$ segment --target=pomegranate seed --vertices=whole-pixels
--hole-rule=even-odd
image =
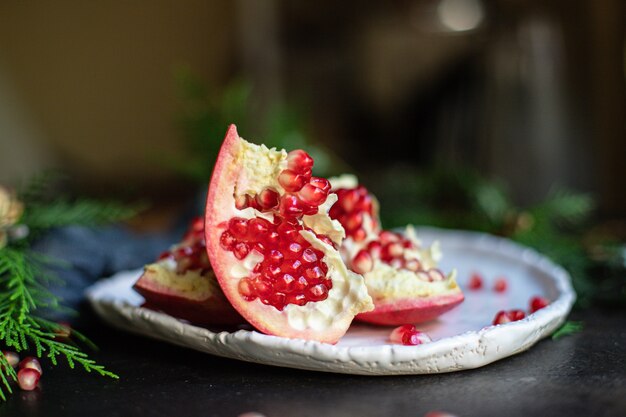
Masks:
[[[19,385],[22,390],[29,391],[33,390],[36,388],[41,375],[36,369],[30,368],[23,368],[18,371],[17,376]]]
[[[531,298],[529,305],[529,309],[531,314],[545,307],[550,304],[549,300],[543,297],[537,296],[535,296]]]
[[[316,207],[322,204],[326,199],[328,195],[328,191],[324,191],[323,189],[317,187],[310,183],[304,186],[299,192],[298,195],[301,200],[308,205]]]
[[[415,331],[416,329],[415,325],[410,324],[406,324],[401,326],[400,326],[393,329],[390,335],[389,339],[392,343],[396,343],[398,344],[402,343],[402,336],[407,332]]]
[[[19,355],[15,352],[11,351],[1,351],[9,365],[14,368],[17,366],[20,361],[19,359]]]
[[[311,177],[309,183],[313,186],[323,191],[327,194],[329,193],[331,189],[331,185],[329,181],[329,180],[319,177]]]
[[[241,195],[235,196],[235,206],[238,210],[242,210],[248,207],[249,206],[248,201],[248,196],[244,194],[245,195]]]
[[[36,370],[39,374],[42,374],[42,370],[41,366],[39,362],[35,357],[29,356],[25,358],[18,364],[19,369],[24,369],[28,368]]]
[[[325,276],[325,274],[322,269],[318,266],[313,267],[305,269],[304,272],[304,276],[309,279],[311,280],[315,280],[320,279]]]
[[[515,310],[510,310],[508,313],[512,321],[518,321],[524,319],[526,315],[524,311],[522,310],[517,309]]]
[[[394,343],[406,345],[417,345],[429,342],[432,340],[426,334],[416,329],[414,325],[410,324],[406,324],[396,328],[391,332],[390,337],[390,341]]]
[[[338,193],[338,201],[339,205],[344,211],[349,213],[353,211],[357,203],[359,198],[358,191],[356,190],[338,190],[337,195]],[[339,191],[344,191],[340,193]]]
[[[250,219],[247,225],[248,233],[249,231],[251,239],[259,240],[263,239],[264,235],[268,232],[271,225],[270,222],[262,218],[254,218]]]
[[[404,333],[402,337],[402,345],[418,345],[426,343],[431,342],[430,337],[424,333],[416,330],[410,331]]]
[[[282,216],[287,217],[297,217],[303,215],[303,205],[296,195],[286,195],[281,198],[279,205],[279,211]]]
[[[318,255],[315,250],[311,248],[306,248],[302,253],[302,259],[306,265],[307,264],[313,263],[318,261]]]
[[[456,415],[449,413],[441,411],[430,411],[423,416],[426,417],[457,417]]]
[[[275,208],[278,204],[279,200],[279,194],[274,189],[266,188],[260,192],[256,197],[256,202],[263,210],[267,210]]]
[[[307,294],[310,299],[314,301],[320,301],[326,299],[328,295],[328,288],[323,284],[318,284],[313,286],[308,289]]]
[[[239,292],[244,298],[249,299],[253,297],[254,293],[252,284],[250,279],[248,278],[243,278],[239,281],[238,286],[238,288]]]
[[[293,286],[293,290],[296,291],[302,291],[307,288],[308,284],[308,282],[306,278],[302,276],[299,276],[297,280],[294,282]]]
[[[233,249],[233,253],[237,259],[241,260],[245,258],[249,253],[250,249],[249,245],[243,242],[236,243]]]
[[[504,324],[511,322],[511,320],[507,312],[505,311],[499,311],[496,315],[493,321],[494,326],[495,325]]]
[[[286,303],[295,304],[301,306],[303,306],[307,302],[306,298],[304,294],[290,294],[286,299]]]
[[[223,249],[228,250],[232,250],[236,242],[235,238],[230,232],[226,231],[224,232],[223,232],[220,238],[220,244]]]
[[[248,229],[248,222],[246,219],[234,217],[229,221],[228,230],[236,239],[244,239],[247,237]]]
[[[299,173],[304,173],[311,170],[313,166],[314,162],[309,154],[302,150],[295,150],[288,153],[288,168]]]
[[[408,260],[405,264],[405,268],[411,271],[416,272],[420,270],[421,269],[421,265],[419,261],[414,259],[410,260]]]
[[[274,287],[276,290],[284,292],[290,292],[293,288],[296,281],[296,280],[292,275],[288,274],[282,274],[275,282]]]
[[[494,325],[503,324],[524,319],[526,314],[521,310],[510,310],[508,311],[499,311],[496,315],[493,322]]]
[[[483,285],[483,280],[481,276],[477,273],[474,273],[470,278],[469,282],[468,287],[470,290],[477,290],[482,289]]]
[[[288,170],[284,170],[279,174],[278,179],[279,184],[288,192],[295,192],[300,191],[307,182],[307,178],[295,171],[287,169]]]
[[[440,281],[446,280],[444,275],[440,270],[433,268],[428,271],[428,275],[430,279],[431,282]]]
[[[505,292],[507,288],[507,282],[505,278],[498,278],[495,282],[493,288],[495,292]]]
[[[267,258],[269,262],[273,265],[277,265],[281,264],[284,258],[284,256],[279,250],[273,249],[269,251]]]
[[[378,241],[372,241],[368,244],[367,249],[371,254],[374,257],[379,257],[382,249],[382,244]]]
[[[396,234],[392,232],[388,231],[382,231],[379,236],[379,240],[382,245],[385,245],[389,243],[398,241],[400,237]]]
[[[354,231],[358,229],[362,226],[363,220],[363,213],[357,212],[347,216],[347,217],[344,222],[344,228],[348,231]]]
[[[352,261],[352,270],[359,274],[364,274],[370,272],[373,268],[374,263],[372,257],[368,251],[364,250],[360,250],[357,254]]]
[[[352,237],[355,242],[360,242],[366,239],[367,236],[365,230],[361,229],[355,230],[357,231],[352,232]]]
[[[286,273],[295,274],[297,274],[302,266],[302,264],[300,260],[296,259],[286,259],[281,265],[280,270]]]

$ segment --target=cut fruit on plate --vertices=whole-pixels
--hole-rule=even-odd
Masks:
[[[263,333],[290,338],[299,338],[335,344],[346,332],[355,315],[372,310],[373,305],[362,277],[347,268],[337,250],[344,236],[344,231],[340,224],[329,217],[328,211],[337,198],[330,190],[330,183],[326,179],[312,176],[313,159],[302,150],[288,152],[250,143],[239,137],[235,125],[230,125],[217,159],[209,188],[206,209],[206,236],[207,252],[219,284],[234,308],[251,324]]]
[[[345,262],[354,271],[363,275],[369,293],[374,300],[375,310],[357,315],[357,320],[382,325],[400,325],[406,323],[419,323],[434,319],[458,305],[465,299],[457,284],[455,269],[446,275],[437,267],[442,254],[437,242],[427,247],[423,246],[412,227],[408,226],[402,234],[381,229],[378,213],[378,204],[374,196],[351,175],[344,175],[339,177],[330,179],[332,186],[338,197],[338,201],[330,210],[330,217],[337,220],[345,227],[347,238],[343,241],[340,251]]]
[[[263,334],[253,330],[217,331],[185,323],[164,313],[142,308],[143,298],[130,288],[142,271],[124,271],[111,278],[99,281],[87,291],[87,297],[98,315],[109,324],[120,329],[214,355],[275,366],[350,374],[372,375],[427,374],[459,371],[480,367],[526,350],[561,326],[565,320],[576,297],[566,270],[536,252],[503,238],[470,232],[419,228],[417,232],[425,245],[438,240],[446,255],[439,266],[445,270],[457,268],[461,283],[468,280],[473,271],[479,270],[484,276],[493,277],[506,273],[509,289],[503,293],[496,293],[490,290],[470,292],[464,302],[438,319],[416,326],[418,330],[428,335],[433,341],[415,346],[407,346],[388,340],[393,327],[373,326],[354,322],[346,334],[334,345],[299,339],[291,339]],[[500,310],[526,306],[530,298],[538,295],[550,300],[550,304],[521,320],[499,325],[491,325],[495,314]],[[554,367],[568,367],[569,356],[555,357]]]
[[[145,266],[144,271],[132,288],[146,299],[144,307],[163,312],[198,325],[233,325],[246,322],[233,308],[227,300],[217,282],[206,253],[204,234],[204,220],[198,217],[192,221],[190,226],[181,242],[162,254],[157,262]]]

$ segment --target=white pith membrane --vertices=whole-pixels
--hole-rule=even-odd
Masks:
[[[278,181],[279,174],[288,167],[287,152],[283,150],[269,149],[264,145],[256,145],[237,137],[224,159],[228,165],[219,168],[222,175],[230,178],[235,187],[228,190],[226,186],[217,190],[210,191],[208,201],[215,197],[211,193],[233,193],[233,198],[212,208],[214,213],[207,213],[207,228],[209,223],[216,225],[217,229],[211,232],[211,247],[213,251],[220,250],[221,265],[229,267],[218,273],[220,284],[233,304],[245,318],[258,328],[273,334],[327,341],[321,336],[309,336],[315,332],[323,332],[331,328],[343,329],[342,335],[356,314],[373,310],[374,306],[366,288],[363,277],[349,270],[344,263],[338,251],[309,231],[301,230],[300,235],[316,249],[323,253],[322,261],[329,267],[326,276],[332,283],[327,298],[321,301],[308,301],[305,305],[287,304],[281,311],[272,305],[264,304],[258,297],[248,302],[237,289],[240,280],[254,276],[253,268],[264,259],[262,254],[253,248],[241,261],[230,251],[216,244],[217,237],[227,229],[229,220],[233,218],[251,219],[257,217],[273,222],[275,216],[269,212],[262,212],[252,207],[238,209],[234,203],[235,199],[244,195],[256,196],[269,187],[282,196],[287,192]],[[330,193],[325,202],[319,206],[316,214],[302,217],[302,223],[317,234],[326,236],[339,246],[345,234],[339,222],[330,219],[327,212],[337,197]],[[282,328],[281,316],[291,330]],[[263,320],[253,315],[258,313],[264,314]]]
[[[213,271],[192,270],[188,270],[183,273],[176,272],[176,262],[172,259],[164,259],[148,265],[144,266],[144,277],[149,278],[152,284],[159,286],[165,291],[169,293],[184,294],[187,298],[200,301],[205,300],[213,296],[219,297],[226,300],[218,284]]]
[[[371,270],[362,274],[369,292],[375,302],[386,300],[416,298],[456,294],[461,292],[456,281],[456,270],[452,270],[446,276],[430,270],[438,270],[438,264],[442,257],[442,253],[438,242],[434,242],[431,246],[424,246],[417,236],[413,227],[409,225],[400,235],[413,243],[414,248],[403,248],[402,256],[405,261],[418,260],[421,265],[420,270],[416,271],[402,268],[400,269],[386,263],[377,257],[373,257],[373,266]],[[375,227],[376,224],[380,225],[380,221],[374,221],[368,213],[363,213],[363,222],[362,227],[366,233],[366,237],[363,241],[355,242],[350,236],[345,239],[340,249],[343,258],[347,265],[351,265],[352,261],[359,252],[367,247],[369,243],[379,239],[380,228]],[[355,189],[358,185],[358,180],[355,176],[347,174],[329,179],[333,190],[344,189]],[[376,205],[374,215],[376,214]]]

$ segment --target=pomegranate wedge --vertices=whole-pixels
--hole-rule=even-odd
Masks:
[[[246,322],[231,306],[218,285],[206,254],[204,235],[204,219],[196,218],[192,222],[182,241],[163,254],[158,261],[145,267],[142,275],[134,285],[134,289],[146,299],[145,307],[155,310],[160,310],[174,317],[186,320],[199,325],[228,325]]]
[[[338,201],[330,210],[330,217],[337,220],[344,226],[347,236],[341,247],[341,252],[345,262],[354,271],[363,275],[369,293],[374,300],[375,310],[357,315],[357,320],[384,325],[399,325],[405,323],[417,323],[431,320],[461,303],[464,297],[456,282],[454,270],[446,276],[436,267],[441,255],[437,242],[429,247],[423,247],[412,227],[408,226],[403,234],[393,232],[381,229],[378,217],[378,205],[376,200],[352,175],[345,175],[331,179],[332,189],[338,196]]]
[[[238,136],[235,125],[230,125],[217,159],[209,188],[206,210],[206,235],[207,251],[220,286],[231,303],[244,318],[261,332],[284,337],[305,339],[334,343],[346,332],[355,315],[374,309],[362,277],[347,268],[337,250],[344,236],[344,229],[327,215],[329,208],[338,198],[330,192],[330,183],[326,179],[312,176],[313,159],[303,150],[288,152],[249,143]]]

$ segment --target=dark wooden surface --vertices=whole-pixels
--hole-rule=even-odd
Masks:
[[[32,392],[17,391],[0,409],[1,416],[87,416],[91,417],[140,416],[236,416],[253,410],[269,417],[409,416],[420,417],[430,410],[445,410],[461,417],[514,416],[626,416],[626,312],[611,312],[594,309],[573,313],[572,318],[586,323],[584,332],[554,341],[550,339],[543,340],[528,351],[479,369],[448,374],[392,377],[370,377],[330,374],[272,367],[219,358],[111,329],[90,314],[84,314],[80,328],[94,339],[102,350],[94,358],[122,376],[119,382],[62,366],[54,368],[45,363],[40,388]]]

